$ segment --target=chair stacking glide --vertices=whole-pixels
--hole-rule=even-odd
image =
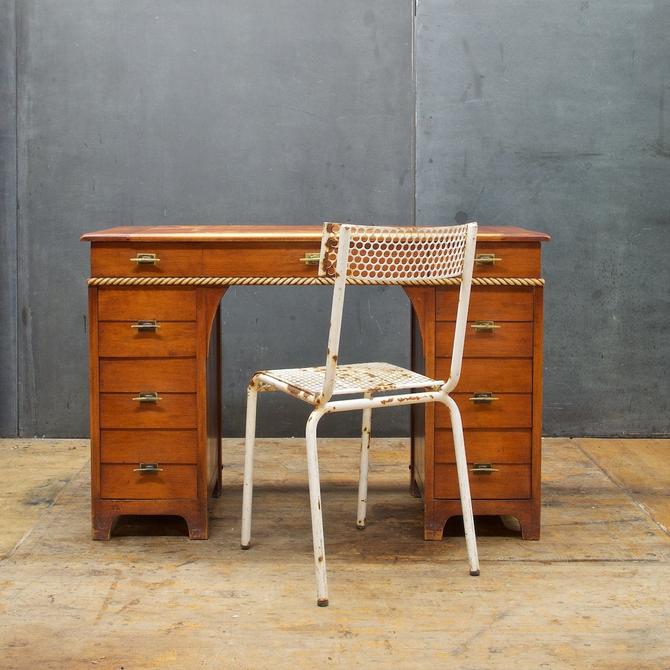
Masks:
[[[326,223],[323,230],[318,276],[332,279],[334,285],[326,360],[323,367],[266,370],[255,373],[248,388],[241,546],[244,550],[250,547],[253,472],[257,394],[266,391],[282,391],[314,406],[306,425],[306,443],[314,557],[317,587],[317,605],[328,606],[328,593],[317,447],[317,428],[320,418],[329,413],[362,409],[362,432],[358,497],[357,526],[364,529],[366,517],[368,458],[372,409],[419,403],[441,402],[448,408],[451,420],[466,542],[471,576],[479,575],[478,559],[461,416],[456,403],[450,396],[459,381],[472,277],[477,229],[477,223],[446,227],[418,227],[406,228]],[[448,380],[435,380],[394,365],[376,362],[339,365],[338,354],[346,284],[395,284],[402,285],[425,284],[451,278],[461,278],[450,372]]]

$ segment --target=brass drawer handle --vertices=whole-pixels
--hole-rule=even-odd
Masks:
[[[496,321],[477,321],[471,324],[471,326],[476,332],[491,332],[502,327],[494,322]]]
[[[158,395],[158,392],[154,391],[149,392],[147,391],[140,391],[137,396],[132,399],[141,403],[155,403],[163,399]]]
[[[130,328],[136,329],[141,332],[155,331],[161,327],[156,320],[138,320],[135,324],[131,324]]]
[[[475,474],[491,474],[500,471],[496,468],[493,468],[492,464],[488,463],[474,463],[472,469],[471,467],[471,472]]]
[[[133,472],[138,472],[144,474],[149,474],[161,472],[164,470],[159,467],[157,463],[140,463],[138,468],[134,468]]]
[[[320,260],[320,252],[309,252],[299,259],[302,262],[306,265],[318,265]]]
[[[139,265],[156,265],[160,260],[155,253],[138,253],[134,258],[130,258],[129,260],[138,264]]]
[[[475,392],[472,397],[469,398],[472,402],[477,403],[488,403],[499,400],[499,398],[494,396],[493,392]]]
[[[498,257],[495,254],[485,253],[476,256],[474,260],[475,264],[480,265],[492,265],[503,260],[502,258]]]

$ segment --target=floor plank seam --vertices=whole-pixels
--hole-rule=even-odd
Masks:
[[[49,513],[57,504],[65,493],[69,486],[81,473],[84,469],[90,467],[90,461],[87,460],[70,478],[58,493],[50,504],[44,508],[30,528],[26,531],[19,541],[4,555],[0,556],[0,564],[10,559],[31,535],[41,522],[47,513]]]
[[[651,520],[653,524],[659,528],[666,536],[670,536],[670,531],[662,524],[655,519],[645,505],[639,502],[635,497],[632,491],[616,479],[604,468],[579,444],[578,440],[576,440],[576,445],[580,452],[604,474],[610,482],[614,484],[619,490],[623,491],[626,495],[633,503],[637,507]]]

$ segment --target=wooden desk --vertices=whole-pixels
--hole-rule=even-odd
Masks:
[[[192,539],[208,538],[208,497],[221,492],[221,454],[219,304],[228,286],[243,284],[317,284],[329,282],[317,277],[317,266],[304,260],[306,254],[319,252],[321,226],[161,226],[157,227],[123,227],[85,234],[81,239],[91,243],[91,276],[89,280],[90,396],[93,538],[109,539],[114,519],[123,514],[166,514],[184,516]],[[519,518],[524,539],[538,539],[540,529],[540,484],[542,381],[542,314],[541,243],[549,236],[517,228],[480,227],[462,379],[454,396],[463,412],[475,514],[509,514]],[[441,539],[446,520],[460,511],[448,416],[431,404],[412,408],[411,492],[423,498],[425,539]],[[435,378],[446,375],[458,287],[452,283],[404,287],[413,308],[412,362],[416,368]]]

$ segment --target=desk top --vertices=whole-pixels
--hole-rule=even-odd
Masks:
[[[81,241],[94,242],[186,242],[192,243],[205,242],[260,242],[265,241],[320,242],[323,226],[273,225],[197,225],[193,226],[173,225],[161,226],[123,226],[87,233],[81,236]],[[528,230],[519,227],[493,226],[480,226],[478,230],[478,240],[484,242],[510,241],[517,242],[540,242],[549,240],[550,236],[545,233]]]

